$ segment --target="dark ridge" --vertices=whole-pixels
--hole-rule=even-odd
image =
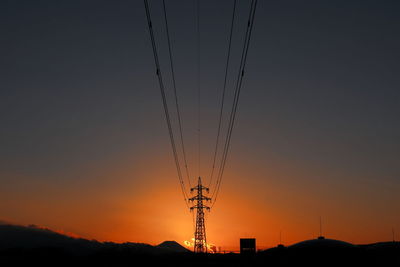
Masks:
[[[43,266],[116,266],[136,266],[143,262],[143,266],[216,266],[220,267],[227,266],[231,267],[240,266],[382,266],[400,266],[400,242],[384,242],[362,245],[353,245],[339,240],[323,239],[308,240],[288,247],[282,245],[250,255],[241,255],[232,253],[200,255],[192,253],[175,241],[166,241],[156,246],[140,243],[125,243],[101,242],[67,236],[48,229],[35,226],[22,226],[6,224],[0,226],[0,262],[5,266],[32,266],[36,264]]]
[[[61,234],[46,228],[42,228],[35,225],[24,226],[8,224],[0,225],[0,250],[21,249],[28,250],[32,249],[53,248],[67,253],[78,254],[90,254],[107,251],[136,253],[143,254],[164,254],[182,252],[190,252],[175,241],[166,241],[157,246],[153,246],[148,244],[127,242],[125,243],[103,242],[81,238],[76,238]]]

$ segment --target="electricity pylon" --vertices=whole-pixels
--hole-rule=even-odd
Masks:
[[[203,190],[209,193],[209,188],[202,185],[201,180],[201,176],[198,179],[198,185],[190,189],[190,192],[197,191],[197,195],[188,200],[192,202],[196,201],[196,204],[190,208],[191,211],[195,209],[197,210],[196,219],[196,224],[194,246],[194,253],[207,253],[206,236],[205,224],[204,213],[204,209],[208,211],[211,208],[203,204],[203,201],[211,201],[211,198],[207,197],[203,195]]]

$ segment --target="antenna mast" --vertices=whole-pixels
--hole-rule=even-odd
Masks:
[[[188,200],[192,202],[196,201],[196,204],[190,208],[190,210],[197,209],[196,220],[196,227],[194,235],[195,236],[194,247],[194,253],[207,253],[206,237],[204,209],[209,211],[211,208],[203,204],[203,201],[211,201],[211,198],[207,197],[203,195],[203,191],[209,192],[209,188],[202,185],[201,180],[201,176],[198,179],[198,185],[192,188],[190,192],[197,191],[197,195]]]
[[[395,231],[393,227],[392,229],[392,237],[394,243],[395,241]]]
[[[324,239],[324,236],[322,234],[322,219],[320,215],[319,217],[319,235],[318,239]]]
[[[320,215],[319,220],[320,232],[319,236],[322,236],[322,219]]]

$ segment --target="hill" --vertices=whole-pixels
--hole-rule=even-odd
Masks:
[[[191,252],[174,241],[166,241],[156,246],[140,243],[133,243],[129,242],[125,243],[101,242],[94,240],[89,240],[82,238],[77,238],[56,232],[46,228],[41,228],[34,225],[26,226],[4,224],[0,226],[0,250],[14,250],[19,249],[28,250],[50,248],[68,253],[77,254],[92,254],[106,251],[121,252],[126,252],[138,254],[162,254]]]

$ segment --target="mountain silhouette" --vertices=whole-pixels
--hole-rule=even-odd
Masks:
[[[133,243],[129,242],[125,243],[103,242],[81,238],[76,238],[59,233],[46,228],[42,228],[35,225],[24,226],[8,224],[0,225],[0,250],[13,249],[26,249],[55,248],[69,253],[78,254],[90,254],[97,253],[100,251],[127,252],[145,254],[161,254],[176,253],[191,252],[174,241],[167,241],[155,246],[142,243]]]
[[[89,253],[96,249],[100,249],[102,245],[100,242],[88,240],[80,238],[75,238],[64,235],[51,230],[50,229],[37,227],[36,225],[24,226],[7,224],[3,225],[0,225],[0,249],[22,248],[25,249],[44,248],[49,247],[57,248],[65,250],[69,252],[80,253],[84,252]]]
[[[115,266],[134,266],[143,262],[145,266],[221,266],[307,266],[400,266],[400,242],[384,242],[362,245],[355,245],[338,240],[324,239],[307,240],[287,247],[281,245],[277,247],[258,252],[253,255],[242,255],[233,253],[200,255],[193,253],[174,241],[166,241],[154,246],[142,243],[125,243],[103,242],[70,236],[33,225],[23,226],[8,224],[2,224],[0,228],[0,262],[5,266],[30,266],[36,264],[43,266]]]
[[[164,241],[164,242],[156,246],[156,247],[168,250],[172,252],[182,253],[189,252],[191,251],[187,249],[175,241]]]

